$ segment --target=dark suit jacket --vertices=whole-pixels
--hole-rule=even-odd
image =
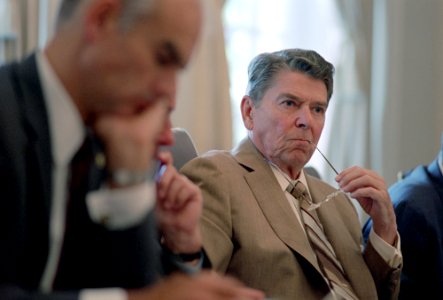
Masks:
[[[212,264],[218,271],[236,276],[248,285],[265,291],[268,297],[275,297],[279,299],[321,299],[328,291],[312,251],[303,231],[271,169],[249,139],[245,139],[234,151],[213,151],[191,161],[180,170],[201,187],[204,198],[204,209],[202,221],[203,239],[205,250]],[[369,244],[363,255],[360,246],[362,241],[361,228],[356,211],[352,203],[345,197],[341,196],[318,209],[318,215],[325,229],[325,233],[332,245],[348,276],[353,288],[360,299],[395,298],[397,294],[400,270],[390,269]],[[313,201],[319,202],[335,189],[312,176],[307,176],[307,182]]]
[[[398,182],[389,188],[389,193],[394,204],[398,227],[401,238],[401,243],[404,265],[401,277],[400,299],[443,299],[443,176],[439,170],[437,158],[429,166],[419,166],[409,172]],[[369,232],[371,224],[369,220],[364,229]]]
[[[48,125],[48,118],[36,66],[35,56],[31,56],[21,63],[5,66],[0,69],[0,226],[0,299],[12,299],[37,297],[37,289],[48,257],[49,239],[49,224],[52,195],[53,191],[51,174],[52,166],[51,141]],[[68,299],[75,298],[80,288],[114,287],[135,288],[154,282],[161,271],[159,260],[159,248],[156,242],[153,215],[148,216],[142,224],[126,230],[111,231],[91,221],[86,210],[84,201],[75,216],[76,224],[66,237],[55,282],[55,289],[61,294],[44,296],[40,295],[43,299],[59,298],[63,295]],[[96,188],[102,180],[103,172],[91,166],[92,178],[91,189]]]

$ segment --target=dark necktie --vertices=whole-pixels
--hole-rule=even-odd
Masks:
[[[60,289],[73,288],[72,284],[79,281],[80,272],[76,269],[83,267],[83,260],[88,251],[85,250],[89,243],[87,238],[88,234],[91,229],[89,217],[86,205],[86,195],[91,189],[91,183],[94,176],[95,145],[94,140],[90,134],[87,134],[84,142],[71,161],[70,166],[70,171],[68,179],[65,230],[62,250],[57,273],[53,286],[56,289]]]
[[[323,274],[327,279],[337,299],[358,299],[348,281],[340,262],[338,260],[332,247],[324,233],[322,226],[315,210],[308,210],[311,200],[303,183],[298,180],[295,185],[291,183],[286,190],[299,201],[302,221],[303,221],[306,233],[312,248],[317,256],[317,260],[321,269],[323,270]]]
[[[93,148],[92,143],[90,138],[86,138],[82,145],[73,158],[70,165],[70,172],[68,196],[68,207],[76,204],[72,202],[83,201],[87,192],[88,188],[88,184],[89,172],[92,164],[93,158]]]
[[[103,173],[105,165],[105,159],[97,140],[90,131],[88,131],[82,145],[76,153],[70,163],[70,172],[68,184],[68,212],[72,207],[85,202],[86,195],[90,190],[97,189],[99,186],[103,177]]]

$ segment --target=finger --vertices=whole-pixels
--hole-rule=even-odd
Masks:
[[[340,188],[346,192],[352,193],[361,188],[362,188],[375,185],[373,181],[366,175],[361,175],[363,176],[353,178],[352,180],[339,182],[339,184]]]
[[[163,164],[168,165],[172,165],[173,163],[173,157],[171,152],[169,151],[160,151],[157,155],[157,159]]]
[[[158,200],[162,201],[163,202],[164,201],[166,196],[174,177],[174,171],[172,166],[170,165],[164,165],[167,167],[163,169],[164,171],[162,175],[159,179],[157,183],[157,194]]]
[[[178,174],[174,174],[173,178],[172,178],[167,190],[165,191],[165,195],[163,204],[165,209],[177,209],[178,207],[178,200],[177,198],[181,189],[183,188],[183,185],[180,178]]]
[[[189,202],[194,200],[198,201],[198,193],[199,191],[197,187],[192,183],[184,176],[178,174],[175,178],[175,182],[171,184],[170,193],[167,198],[171,198],[171,209],[179,210],[186,206]]]
[[[344,182],[348,182],[354,180],[359,177],[367,175],[370,175],[371,171],[369,170],[364,169],[360,167],[355,166],[347,169],[346,169],[337,176],[338,177],[340,178],[340,181]]]
[[[158,166],[157,164],[157,170],[155,176],[155,181],[156,183],[160,183],[160,181],[166,171],[167,167],[167,165],[160,163],[158,161],[156,162],[160,165]]]
[[[389,196],[382,192],[369,188],[359,190],[353,194],[351,196],[358,201],[363,209],[367,213],[372,217],[374,222],[377,218],[382,218],[386,213],[393,210],[391,202]]]
[[[365,198],[375,200],[373,201],[377,201],[381,199],[381,193],[376,189],[372,187],[363,187],[351,192],[351,197],[355,199]]]
[[[338,181],[343,180],[343,178],[356,171],[357,169],[357,167],[353,166],[352,167],[346,168],[341,171],[336,177],[337,182]]]
[[[352,172],[350,172],[342,176],[338,183],[340,187],[347,192],[352,192],[360,188],[370,186],[380,190],[386,190],[386,185],[383,179],[374,172],[367,170],[362,169],[360,170],[356,169]]]

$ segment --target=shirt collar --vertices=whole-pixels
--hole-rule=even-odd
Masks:
[[[307,183],[303,168],[300,172],[298,179],[292,180],[279,168],[275,164],[271,163],[268,162],[280,186],[283,191],[286,191],[287,188],[289,183],[295,184],[298,181],[302,182],[306,187],[307,191],[310,197],[310,195],[309,188],[307,184]]]
[[[49,124],[52,141],[52,147],[53,159],[56,165],[67,165],[81,145],[85,137],[85,132],[83,123],[80,115],[72,99],[57,76],[44,53],[40,50],[36,55],[38,71],[42,86],[44,97],[48,111]]]

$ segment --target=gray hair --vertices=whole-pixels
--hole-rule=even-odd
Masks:
[[[120,0],[122,3],[122,12],[120,20],[120,25],[123,30],[129,30],[133,24],[143,17],[147,17],[152,10],[154,5],[158,0]],[[70,19],[78,7],[80,3],[85,2],[90,0],[62,0],[60,4],[56,24],[56,28],[59,28],[61,24]]]
[[[259,104],[265,92],[271,87],[277,74],[283,70],[288,70],[305,74],[315,79],[323,81],[327,90],[328,103],[333,93],[333,82],[334,66],[313,50],[295,49],[286,49],[270,53],[262,53],[255,57],[250,63],[248,69],[248,81],[247,94],[252,100],[255,105]]]

